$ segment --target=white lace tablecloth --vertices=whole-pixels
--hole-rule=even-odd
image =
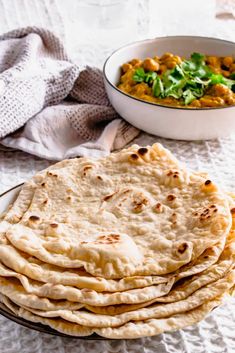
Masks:
[[[235,353],[235,300],[230,300],[229,302],[217,309],[199,324],[173,333],[169,333],[150,338],[134,340],[108,341],[90,341],[68,338],[55,337],[24,328],[0,316],[0,353],[124,353],[128,352],[135,353],[231,353]],[[203,142],[187,142],[162,139],[142,133],[134,142],[144,145],[158,141],[168,148],[184,163],[190,168],[209,172],[212,179],[218,182],[228,190],[233,191],[235,178],[235,137]],[[63,7],[67,0],[0,0],[0,33],[16,27],[35,24],[53,29],[59,35],[64,39],[66,22],[63,15]],[[46,167],[51,163],[18,151],[6,152],[0,151],[0,193],[26,180],[36,172]],[[174,17],[174,21],[170,19],[168,28],[165,22],[157,29],[150,17],[150,35],[193,33],[214,36],[231,39],[235,33],[235,21],[224,22],[219,20],[203,29],[200,25],[196,26],[196,22],[182,23]],[[87,63],[100,66],[106,56],[113,48],[102,47],[92,43],[77,50],[74,56],[82,64]],[[149,1],[141,0],[140,5],[141,9],[147,13],[147,5],[154,6],[157,1]],[[174,0],[182,5],[187,3],[183,0]],[[199,17],[198,21],[206,21]],[[191,5],[196,2],[192,0]]]

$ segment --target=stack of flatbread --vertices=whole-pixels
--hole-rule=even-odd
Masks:
[[[207,175],[187,171],[160,143],[149,147],[140,147],[136,145],[99,160],[81,158],[62,161],[37,174],[23,186],[15,202],[1,218],[0,229],[0,285],[1,301],[18,316],[30,321],[43,324],[66,334],[76,336],[87,336],[95,333],[106,338],[134,338],[153,335],[174,330],[197,323],[232,293],[235,282],[235,238],[232,219],[233,207],[232,197],[225,194]]]

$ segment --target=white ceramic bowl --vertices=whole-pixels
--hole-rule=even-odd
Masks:
[[[226,56],[235,54],[235,43],[227,41],[212,38],[189,36],[173,36],[146,40],[130,44],[117,50],[106,60],[103,70],[106,90],[111,103],[116,111],[127,121],[138,128],[152,134],[168,138],[187,140],[201,140],[222,137],[235,133],[235,106],[212,108],[200,108],[200,109],[169,107],[140,100],[129,95],[119,90],[116,86],[120,78],[122,64],[129,61],[134,58],[138,58],[143,59],[147,57],[159,56],[166,52],[171,52],[180,56],[189,57],[192,52],[199,52],[207,55]]]

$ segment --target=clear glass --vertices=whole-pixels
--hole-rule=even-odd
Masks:
[[[87,51],[90,46],[101,48],[110,51],[130,42],[143,38],[148,26],[148,0],[62,0],[57,0],[65,21],[65,28],[66,42],[70,52],[79,54],[82,49]]]

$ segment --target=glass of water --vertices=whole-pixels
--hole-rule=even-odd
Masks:
[[[147,27],[148,9],[148,0],[70,0],[60,1],[61,10],[65,21],[65,32],[67,45],[72,53],[78,56],[81,50],[86,50],[91,52],[91,46],[96,47],[98,52],[102,48],[103,52],[106,50],[110,52],[114,49],[130,42],[140,39],[140,32],[146,31]]]

